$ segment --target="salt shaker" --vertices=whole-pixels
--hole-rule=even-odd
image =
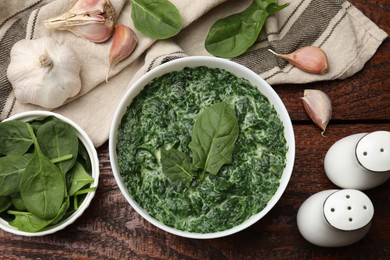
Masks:
[[[341,188],[345,188],[362,190],[366,190],[380,185],[390,178],[390,131],[377,131],[370,133],[361,133],[348,136],[336,142],[328,151],[325,157],[324,162],[325,171],[328,177],[333,183]]]
[[[297,222],[299,231],[306,240],[316,245],[324,247],[338,247],[350,245],[358,241],[364,237],[369,230],[374,213],[374,208],[372,202],[363,192],[352,189],[343,189],[341,190],[327,190],[316,193],[307,199],[300,207],[297,216]]]

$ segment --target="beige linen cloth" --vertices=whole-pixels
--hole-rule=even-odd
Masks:
[[[127,0],[110,0],[117,13],[117,23],[122,23],[134,29],[138,37],[138,44],[131,56],[117,65],[110,73],[108,84],[105,80],[108,67],[108,53],[112,39],[102,44],[96,44],[82,39],[67,31],[55,31],[47,29],[43,26],[43,21],[63,13],[71,8],[76,1],[62,0],[21,0],[17,1],[1,1],[0,6],[0,120],[24,111],[43,109],[39,107],[20,103],[14,98],[11,85],[6,76],[6,70],[10,60],[9,56],[12,45],[20,39],[35,39],[45,36],[50,36],[59,42],[73,47],[79,57],[82,67],[81,71],[82,89],[78,96],[54,111],[68,117],[80,125],[89,135],[97,148],[108,139],[110,124],[117,106],[128,87],[143,74],[162,63],[185,56],[209,55],[204,47],[205,38],[211,26],[216,20],[245,9],[252,2],[248,0],[195,0],[170,0],[179,10],[183,20],[184,28],[177,36],[170,40],[156,41],[143,35],[135,30],[131,18],[131,2]],[[355,7],[347,1],[337,0],[279,0],[279,4],[290,2],[288,7],[268,18],[264,28],[256,44],[245,54],[232,60],[253,70],[270,84],[299,83],[346,78],[359,71],[375,52],[387,35]],[[303,72],[271,54],[266,50],[270,48],[280,53],[288,53],[306,45],[314,45],[323,48],[327,54],[330,66],[329,72],[324,75],[313,75]]]

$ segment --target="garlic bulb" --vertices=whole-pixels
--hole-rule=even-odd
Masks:
[[[45,108],[52,109],[59,107],[69,98],[74,96],[81,90],[81,81],[79,73],[81,68],[80,63],[73,49],[65,45],[62,45],[50,37],[43,37],[36,40],[29,40],[25,39],[18,42],[11,48],[11,60],[7,70],[7,76],[13,87],[15,98],[22,103],[31,103]]]
[[[67,30],[72,32],[78,36],[87,40],[98,43],[103,42],[110,38],[114,27],[115,14],[115,10],[110,3],[109,0],[78,0],[70,10],[54,18],[44,21],[44,25],[49,29],[62,30]]]

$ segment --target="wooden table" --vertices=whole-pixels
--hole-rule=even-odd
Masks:
[[[296,141],[296,160],[291,180],[283,196],[273,209],[262,219],[252,226],[238,233],[224,238],[208,240],[196,240],[179,237],[160,230],[147,222],[131,208],[116,185],[110,166],[107,143],[98,149],[101,173],[98,191],[89,208],[74,224],[55,234],[42,237],[22,237],[0,231],[0,259],[50,259],[131,259],[135,258],[188,259],[316,259],[390,259],[390,180],[379,187],[364,192],[371,198],[375,208],[375,214],[371,228],[367,236],[354,245],[340,248],[321,248],[308,243],[299,233],[296,223],[296,215],[300,206],[310,195],[323,190],[336,188],[325,175],[323,164],[324,156],[333,143],[346,136],[356,133],[383,130],[390,131],[390,41],[386,40],[374,56],[359,73],[348,79],[300,85],[273,86],[284,102],[293,121]],[[333,102],[333,117],[326,133],[326,137],[322,137],[319,129],[309,119],[303,108],[300,98],[304,90],[310,88],[320,89],[328,93]],[[390,33],[389,0],[352,0],[353,4],[388,33]]]

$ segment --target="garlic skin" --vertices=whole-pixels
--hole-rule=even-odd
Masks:
[[[80,62],[75,53],[70,47],[61,44],[49,37],[43,37],[35,40],[29,40],[25,39],[18,42],[11,48],[11,60],[7,70],[7,76],[13,87],[15,98],[22,103],[29,103],[49,109],[54,109],[64,104],[67,99],[73,97],[78,94],[81,88],[81,81],[79,73],[81,68]]]
[[[128,27],[122,24],[118,24],[115,28],[112,42],[109,53],[109,67],[106,78],[106,81],[108,81],[108,75],[112,67],[113,67],[121,61],[128,57],[134,50],[137,44],[137,37],[134,31]]]
[[[110,3],[109,0],[78,0],[70,10],[54,18],[44,21],[44,25],[49,29],[62,30],[68,30],[80,37],[88,40],[92,42],[100,43],[106,41],[111,37],[115,21],[115,10]]]
[[[270,52],[277,56],[287,60],[291,64],[297,67],[306,72],[313,74],[319,74],[324,75],[328,70],[328,62],[326,54],[321,48],[314,46],[306,46],[295,51],[289,54],[279,54],[269,49]]]
[[[310,89],[306,89],[304,92],[304,97],[302,97],[304,107],[307,113],[316,125],[320,127],[324,131],[320,134],[324,135],[328,124],[332,116],[332,106],[331,101],[327,94],[322,91],[318,90]]]

